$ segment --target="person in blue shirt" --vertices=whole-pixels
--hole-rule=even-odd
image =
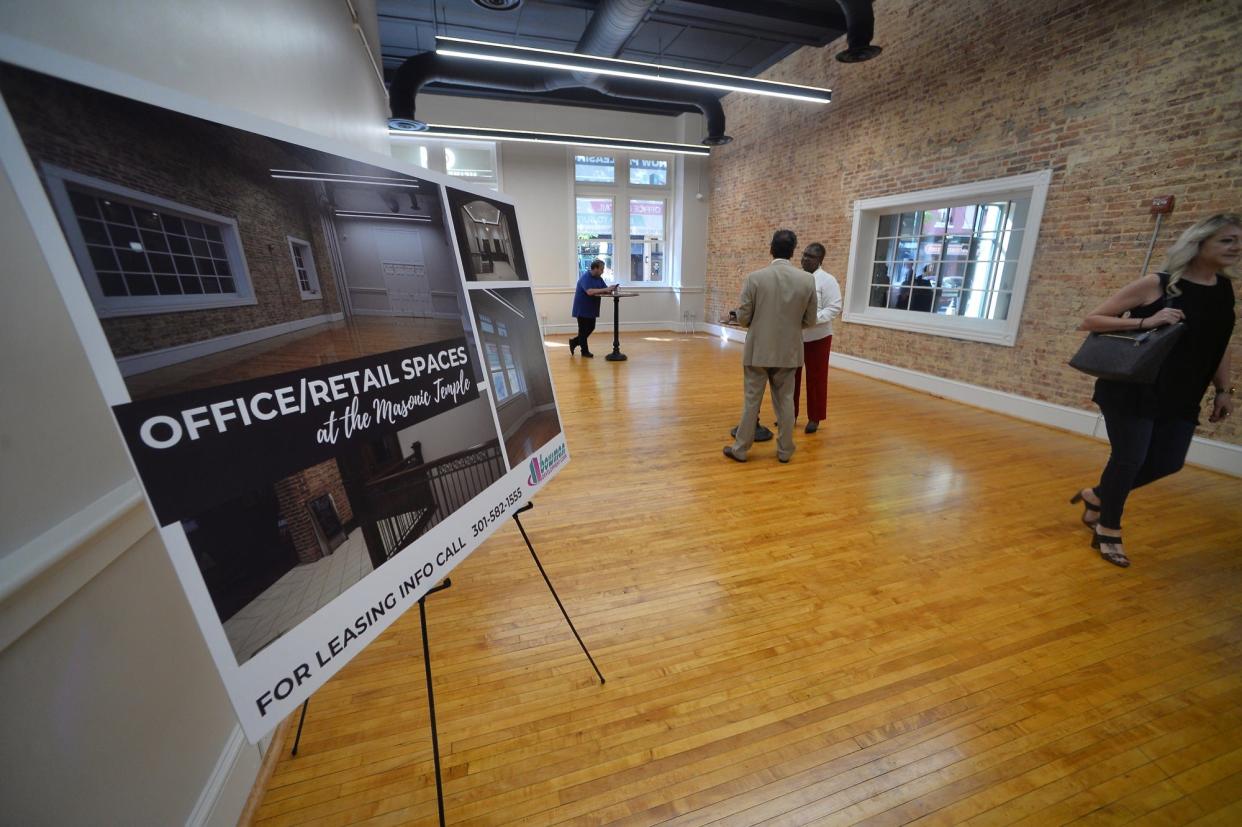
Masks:
[[[588,270],[581,275],[577,283],[572,310],[572,314],[578,321],[578,335],[570,339],[569,344],[572,356],[579,346],[584,357],[592,358],[594,354],[588,348],[588,338],[596,326],[596,321],[600,314],[601,296],[615,292],[616,287],[608,287],[602,277],[605,265],[602,260],[596,259],[591,264]]]

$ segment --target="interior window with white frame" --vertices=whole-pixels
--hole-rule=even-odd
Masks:
[[[844,321],[1006,345],[1015,342],[1050,175],[1044,172],[891,196],[856,201]]]
[[[605,262],[604,278],[633,286],[662,285],[668,282],[666,267],[672,195],[673,156],[583,149],[570,153],[574,172],[576,257],[579,273],[586,271],[596,258]]]
[[[40,168],[89,294],[100,317],[142,315],[256,303],[235,220],[46,163]]]
[[[480,313],[478,317],[480,338],[484,347],[489,379],[498,405],[526,392],[525,380],[509,338],[507,325],[503,322],[493,319],[489,314]]]
[[[303,300],[313,300],[321,298],[320,287],[311,246],[308,242],[288,235],[287,240],[289,245],[300,294]]]

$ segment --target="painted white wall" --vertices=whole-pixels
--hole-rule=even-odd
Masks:
[[[411,427],[398,432],[398,439],[403,457],[409,457],[412,453],[412,444],[416,441],[421,441],[424,461],[430,462],[471,447],[478,443],[482,434],[494,432],[495,428],[488,399],[482,395],[477,399]]]
[[[6,708],[0,724],[0,794],[6,820],[21,823],[234,824],[258,769],[260,752],[243,744],[230,706],[132,479],[133,474],[40,249],[7,179],[0,181],[0,249],[5,250],[0,290],[0,345],[9,355],[0,372],[0,551],[0,693]],[[343,0],[216,0],[210,3],[168,3],[149,0],[0,0],[0,33],[206,99],[386,153],[386,99]],[[353,0],[373,44],[375,40],[374,0]]]
[[[4,822],[14,824],[184,824],[209,777],[236,721],[157,533],[149,532],[0,656],[0,697],[5,698],[6,712],[2,717]]]
[[[540,316],[548,333],[576,331],[576,324],[570,313],[577,276],[574,243],[572,147],[524,143],[499,144],[500,188],[515,200],[523,245]],[[617,137],[697,144],[706,133],[702,116],[693,113],[674,117],[647,115],[546,104],[531,104],[425,94],[417,98],[417,117],[431,123]],[[671,207],[673,231],[669,251],[669,271],[674,279],[672,287],[638,288],[640,296],[622,301],[622,329],[679,329],[685,311],[694,315],[693,321],[702,322],[706,261],[709,159],[678,155]],[[612,303],[606,301],[600,327],[611,327]]]
[[[198,3],[157,0],[0,0],[0,32],[42,45],[172,88],[386,154],[387,98],[343,0],[268,0],[258,3],[224,0]],[[379,42],[374,0],[351,0],[372,46]]]

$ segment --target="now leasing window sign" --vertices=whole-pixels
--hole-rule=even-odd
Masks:
[[[90,71],[49,52],[0,48],[0,159],[30,219],[145,491],[179,579],[248,738],[257,741],[441,580],[557,472],[568,458],[530,287],[468,282],[447,205],[451,178],[420,170],[415,175],[396,162],[121,76]],[[526,401],[499,409],[480,334],[480,313],[504,333],[506,395],[519,391]],[[490,266],[525,273],[515,211],[505,197],[487,190],[485,197],[506,215],[505,242],[486,249]],[[234,293],[228,302],[199,300],[205,284]],[[457,203],[485,192],[451,190]]]

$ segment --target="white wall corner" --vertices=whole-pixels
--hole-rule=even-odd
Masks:
[[[744,328],[712,323],[700,323],[697,327],[700,332],[719,337],[726,340],[735,342],[744,343],[746,332]]]
[[[258,747],[251,747],[247,743],[240,726],[236,726],[230,734],[198,799],[186,822],[187,827],[234,827],[237,823],[249,796],[262,760],[262,755]]]

